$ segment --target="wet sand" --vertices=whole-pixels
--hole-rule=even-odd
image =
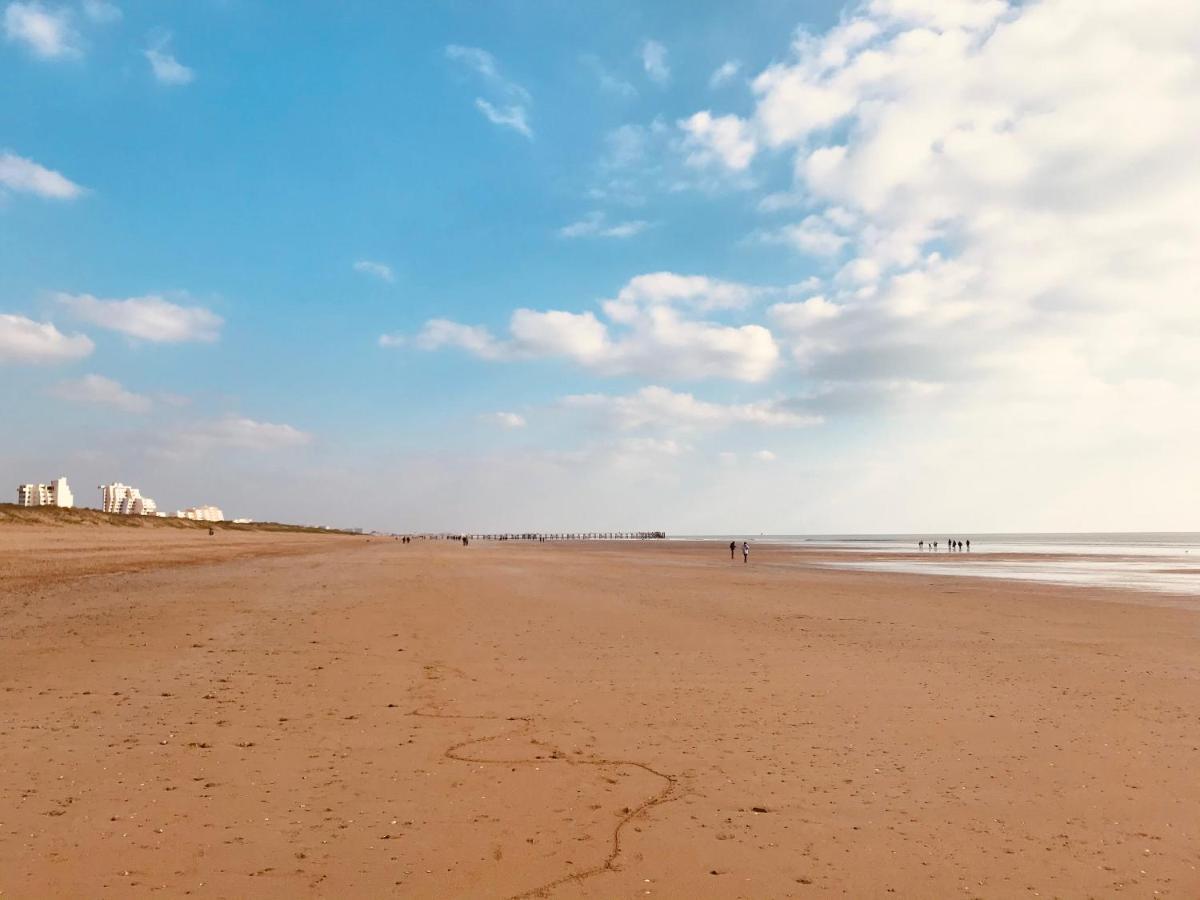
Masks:
[[[827,569],[819,553],[756,546],[750,566],[729,562],[728,550],[703,544],[439,545],[332,536],[177,533],[94,527],[12,527],[0,529],[0,897],[108,896],[715,897],[1197,897],[1200,882],[1200,612],[1146,604],[1142,596],[1034,584]]]

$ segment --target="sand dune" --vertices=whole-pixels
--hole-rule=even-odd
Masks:
[[[431,545],[339,536],[0,526],[0,754],[0,890],[3,896],[470,897],[1176,896],[1200,895],[1199,614],[1069,588],[821,569],[816,554],[759,546],[748,568],[709,545]]]

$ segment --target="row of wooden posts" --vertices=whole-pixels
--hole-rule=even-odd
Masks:
[[[422,539],[442,539],[460,541],[465,537],[472,540],[515,541],[532,541],[536,542],[551,541],[621,540],[639,540],[666,539],[666,533],[662,531],[636,531],[634,532],[601,532],[555,533],[532,532],[518,533],[477,533],[418,535]]]

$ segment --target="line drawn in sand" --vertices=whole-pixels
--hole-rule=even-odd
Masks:
[[[660,771],[647,764],[631,760],[601,758],[573,759],[556,750],[548,759],[507,759],[470,756],[460,752],[469,746],[509,737],[528,734],[533,728],[535,718],[528,716],[458,715],[429,712],[417,709],[408,714],[416,717],[442,719],[465,719],[520,722],[516,728],[496,734],[473,738],[453,744],[442,753],[445,758],[465,763],[508,765],[538,765],[549,762],[563,762],[567,764],[601,767],[630,767],[640,769],[664,781],[666,786],[623,815],[611,832],[609,853],[602,862],[590,868],[559,877],[536,887],[511,896],[507,900],[526,900],[530,898],[547,896],[554,888],[572,881],[579,881],[617,870],[616,862],[622,851],[622,832],[628,824],[651,808],[671,801],[678,782],[677,776]]]

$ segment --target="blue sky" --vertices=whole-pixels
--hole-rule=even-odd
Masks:
[[[1180,448],[1195,438],[1197,317],[1183,287],[1195,283],[1194,236],[1195,136],[1175,123],[1196,121],[1195,16],[1185,4],[1156,0],[1152,27],[1113,7],[1082,23],[1067,0],[1008,5],[1000,0],[634,4],[497,3],[9,2],[0,14],[0,399],[25,423],[0,446],[0,470],[15,484],[67,474],[86,503],[101,480],[124,479],[171,507],[213,502],[235,515],[387,528],[664,528],[682,532],[1189,527],[1187,508],[1156,473],[1186,464]],[[1117,84],[1101,62],[1107,52],[1139,73]],[[1130,122],[1129,135],[1113,136],[1104,119]],[[1155,463],[1130,482],[1130,460]]]

